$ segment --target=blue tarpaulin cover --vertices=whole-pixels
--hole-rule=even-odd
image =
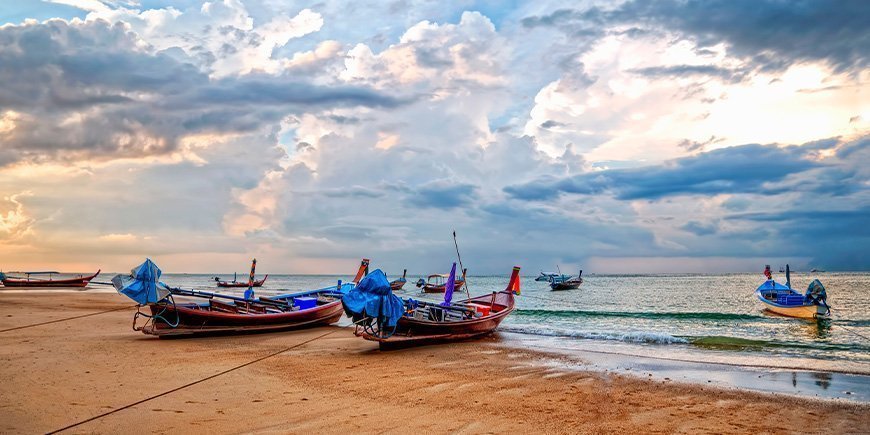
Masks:
[[[355,287],[342,297],[342,301],[346,314],[352,317],[355,322],[366,317],[377,318],[380,324],[393,328],[404,313],[404,303],[400,298],[392,293],[389,282],[383,271],[378,269],[365,276]]]
[[[146,259],[145,262],[132,270],[130,275],[117,275],[111,281],[118,292],[132,299],[141,305],[145,305],[151,303],[156,303],[167,297],[170,293],[165,284],[159,282],[160,277],[162,272],[157,265],[153,263],[150,259]]]
[[[763,291],[768,290],[768,291],[772,290],[781,291],[792,291],[792,289],[782,284],[777,283],[773,280],[767,280],[761,285],[756,289]]]

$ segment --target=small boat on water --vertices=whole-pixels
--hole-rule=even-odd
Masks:
[[[786,274],[786,285],[778,283],[772,278],[770,267],[768,264],[763,272],[768,279],[755,290],[757,298],[764,304],[765,309],[773,313],[790,317],[812,319],[828,317],[830,313],[830,308],[826,301],[826,290],[818,279],[813,280],[804,294],[799,293],[791,288],[790,279],[790,270],[787,264],[785,268]]]
[[[342,297],[345,312],[352,317],[356,325],[355,334],[367,340],[378,342],[381,349],[468,339],[492,333],[506,316],[514,310],[515,304],[514,295],[520,293],[519,267],[514,267],[506,290],[453,302],[451,300],[455,286],[448,286],[443,303],[435,303],[409,299],[404,300],[393,294],[383,273],[377,270],[360,282],[358,286]]]
[[[134,317],[134,330],[160,337],[175,337],[224,334],[266,332],[295,329],[334,323],[342,316],[341,296],[351,290],[368,271],[368,260],[363,260],[355,277],[351,283],[338,282],[335,286],[269,297],[264,296],[254,297],[251,287],[244,297],[183,289],[169,286],[159,281],[162,271],[148,258],[143,264],[132,270],[130,275],[116,275],[111,281],[118,292],[133,299],[141,306],[147,306],[151,314],[139,310]],[[205,302],[176,302],[175,297],[188,297]],[[135,326],[139,317],[148,318],[144,326]]]
[[[445,292],[449,275],[445,274],[433,274],[428,276],[426,281],[421,278],[416,284],[416,286],[422,288],[422,291],[426,293],[443,293]],[[458,290],[464,286],[467,269],[464,269],[462,273],[462,279],[455,279],[455,289]]]
[[[549,282],[555,279],[567,280],[571,278],[571,276],[559,273],[549,272],[545,272],[541,271],[539,276],[535,278],[535,281],[542,282]]]
[[[234,277],[233,281],[221,281],[219,277],[214,278],[218,287],[231,288],[262,287],[268,277],[268,274],[264,276],[261,280],[256,280],[255,277],[256,259],[253,258],[250,276],[248,281],[241,282],[237,281],[237,276],[234,272]]]
[[[576,279],[570,277],[567,279],[553,278],[550,283],[551,290],[557,291],[561,290],[565,290],[578,289],[583,282],[582,275],[582,270],[581,270]]]
[[[1,272],[0,273],[0,281],[6,287],[14,287],[18,288],[25,287],[39,288],[50,287],[71,287],[82,288],[87,286],[89,282],[99,275],[101,271],[99,270],[90,276],[79,275],[73,278],[54,279],[53,275],[61,273],[54,271],[16,272],[8,272],[12,273],[25,275],[22,277],[13,277]],[[38,276],[48,275],[47,279]]]
[[[394,291],[401,290],[406,282],[407,269],[404,269],[402,277],[393,281],[390,282],[390,288]]]

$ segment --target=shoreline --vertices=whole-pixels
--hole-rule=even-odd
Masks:
[[[565,366],[571,369],[632,376],[639,380],[646,376],[653,379],[677,382],[695,386],[711,386],[741,392],[764,394],[814,401],[850,403],[870,406],[870,374],[819,370],[796,367],[754,365],[749,364],[697,361],[657,356],[638,355],[626,352],[585,349],[572,349],[549,346],[536,346],[532,344],[534,350],[539,351],[542,356],[577,358]],[[510,336],[523,334],[501,332],[508,338],[499,345],[517,348],[530,345],[529,340],[517,339],[515,343]],[[783,387],[781,374],[793,374],[793,388]],[[807,382],[818,382],[817,389]],[[836,394],[830,387],[841,388]]]
[[[771,394],[659,379],[643,379],[624,370],[597,371],[573,358],[532,348],[516,349],[502,333],[477,341],[381,352],[374,343],[353,337],[351,329],[334,326],[280,333],[170,340],[161,340],[130,330],[130,320],[135,309],[121,296],[103,293],[73,292],[44,297],[0,292],[0,328],[25,327],[0,334],[0,371],[7,380],[0,388],[0,428],[5,432],[49,432],[105,413],[112,413],[72,429],[77,432],[185,431],[192,432],[301,432],[346,433],[350,431],[400,433],[418,429],[433,432],[516,432],[549,433],[604,432],[680,432],[859,431],[870,425],[870,403],[825,400],[776,394],[776,412],[770,412]],[[153,395],[157,398],[134,404]]]

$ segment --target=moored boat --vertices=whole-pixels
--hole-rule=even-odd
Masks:
[[[535,281],[542,282],[549,282],[555,279],[567,280],[571,278],[571,276],[553,272],[547,272],[541,271],[539,276],[535,278]]]
[[[448,276],[447,274],[433,274],[428,276],[425,281],[421,278],[417,283],[417,287],[421,288],[424,293],[444,293],[446,289]],[[458,290],[464,286],[467,269],[463,269],[462,278],[455,280],[455,289]]]
[[[520,293],[519,267],[515,267],[505,290],[454,302],[447,295],[445,302],[439,304],[411,299],[403,300],[390,291],[385,278],[380,278],[376,271],[342,298],[346,313],[351,316],[356,324],[355,334],[367,340],[378,342],[381,349],[404,346],[470,339],[488,334],[494,331],[506,316],[514,310],[515,304],[514,295]],[[448,288],[447,294],[452,295],[453,288]]]
[[[219,277],[214,278],[218,287],[231,288],[262,287],[268,277],[268,273],[260,280],[255,280],[255,272],[257,260],[253,258],[249,280],[243,282],[237,281],[237,276],[234,272],[234,277],[233,281],[221,281]]]
[[[789,266],[786,264],[786,285],[778,283],[772,278],[769,264],[764,271],[767,280],[756,289],[755,293],[758,299],[763,303],[766,310],[773,313],[790,317],[809,319],[823,318],[830,316],[830,308],[826,301],[826,290],[818,279],[813,280],[804,294],[799,293],[791,288]]]
[[[368,261],[364,259],[353,282],[317,289],[271,297],[262,296],[255,298],[251,289],[248,298],[171,287],[159,281],[161,270],[150,259],[133,270],[130,275],[119,275],[111,280],[118,292],[131,298],[142,306],[148,306],[150,314],[138,311],[134,318],[134,330],[161,337],[176,337],[201,335],[265,332],[295,329],[334,323],[342,316],[341,296],[354,287],[367,271]],[[174,297],[188,297],[205,302],[177,302]],[[148,319],[143,326],[136,326],[137,317],[144,317]]]
[[[100,274],[100,269],[97,272],[89,276],[79,275],[73,278],[55,279],[52,276],[60,272],[52,271],[24,272],[8,272],[13,273],[23,274],[25,277],[12,277],[0,272],[0,281],[6,287],[14,287],[18,288],[23,287],[41,288],[50,287],[74,287],[79,288],[86,287],[90,281]],[[48,279],[39,278],[38,275],[48,275]]]
[[[393,291],[401,290],[406,282],[407,269],[404,269],[402,277],[393,281],[390,282],[390,286]]]
[[[561,290],[565,290],[578,289],[583,282],[582,275],[582,269],[576,278],[570,278],[572,277],[564,278],[566,276],[562,274],[562,278],[553,277],[550,282],[551,291],[552,290],[556,291]]]

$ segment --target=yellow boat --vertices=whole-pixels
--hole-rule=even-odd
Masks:
[[[775,282],[771,276],[769,266],[764,270],[768,280],[758,287],[755,293],[760,301],[765,304],[765,310],[784,316],[809,319],[827,318],[830,314],[830,308],[826,301],[826,290],[817,278],[809,286],[804,295],[792,289],[790,285],[790,273],[788,265],[786,265],[787,281],[785,285]]]

